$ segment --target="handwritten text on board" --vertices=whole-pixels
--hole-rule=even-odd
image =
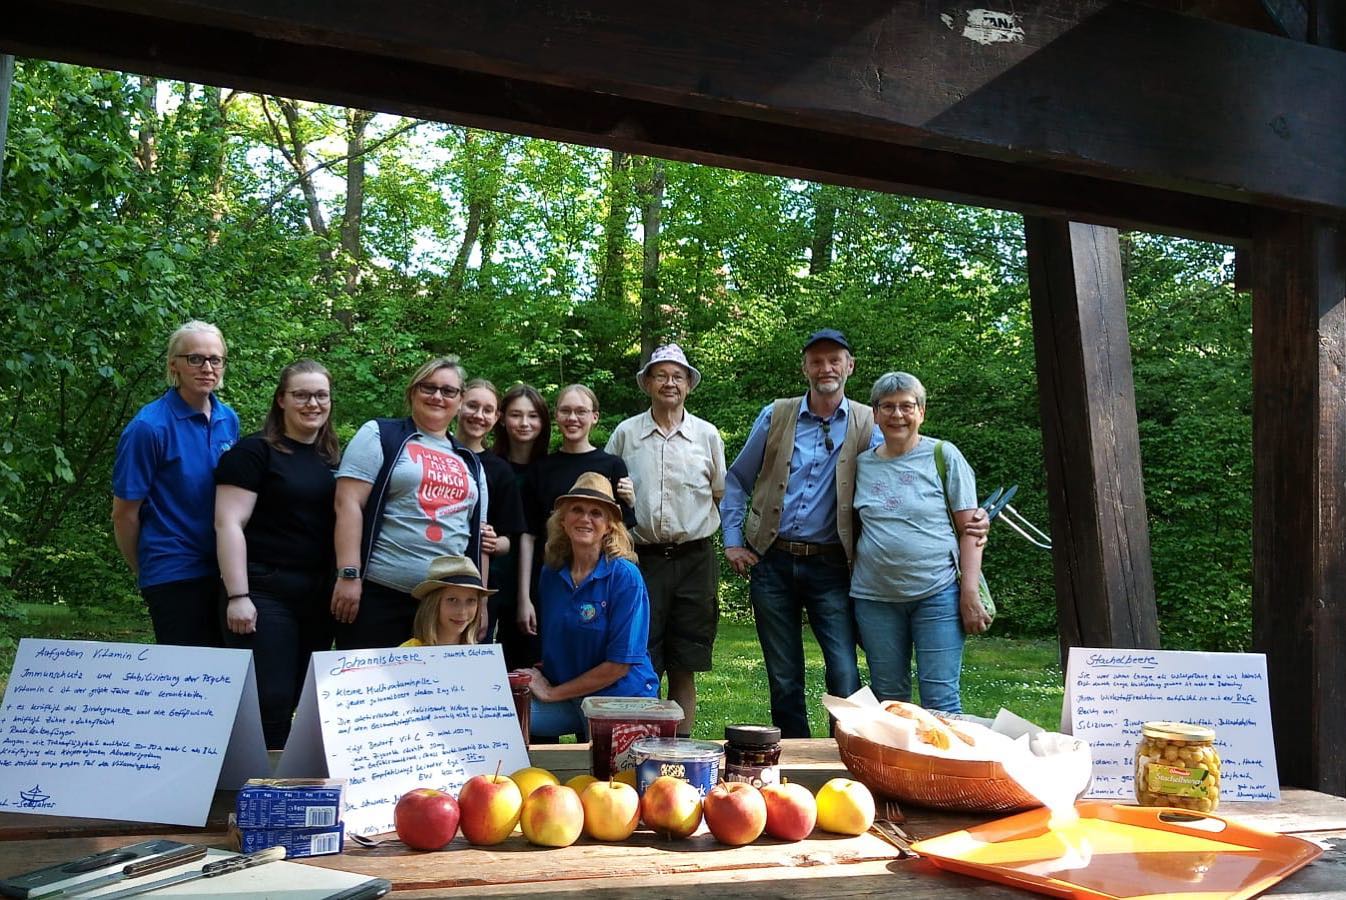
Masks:
[[[281,763],[279,775],[311,775],[324,766],[328,775],[348,778],[346,833],[371,834],[392,830],[393,808],[399,795],[416,787],[432,787],[455,794],[470,776],[501,771],[507,774],[529,765],[498,645],[481,645],[325,652],[314,654],[291,737]]]
[[[252,740],[250,775],[267,774],[249,651],[27,639],[21,641],[0,712],[0,810],[203,825],[237,721],[241,717]]]
[[[1279,790],[1269,708],[1265,662],[1262,654],[1072,648],[1069,655],[1062,729],[1090,743],[1094,753],[1094,777],[1088,796],[1134,798],[1134,751],[1145,721],[1174,721],[1209,726],[1216,732],[1215,746],[1221,757],[1221,801],[1278,799]]]

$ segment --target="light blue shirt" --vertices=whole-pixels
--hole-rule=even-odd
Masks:
[[[849,420],[849,400],[844,397],[839,407],[827,418],[817,416],[809,409],[806,395],[800,403],[778,535],[787,540],[815,543],[834,543],[840,541],[835,521],[837,502],[835,472]],[[720,506],[725,547],[745,547],[743,528],[748,498],[759,475],[764,460],[773,404],[768,404],[760,412],[741,451],[727,472],[725,493]],[[882,443],[882,434],[875,425],[869,448]],[[830,437],[832,450],[826,449]]]

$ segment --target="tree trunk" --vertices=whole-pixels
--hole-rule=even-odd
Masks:
[[[5,151],[7,136],[7,128],[10,99],[15,63],[14,56],[7,54],[0,54],[0,188],[3,188],[3,178]]]
[[[138,77],[140,86],[138,102],[140,121],[136,157],[142,171],[148,173],[154,170],[156,159],[157,93],[157,79],[143,75]]]
[[[809,275],[820,275],[830,267],[833,257],[833,248],[837,208],[836,188],[826,185],[819,185],[815,193]]]
[[[345,205],[340,234],[340,241],[345,263],[344,287],[347,296],[353,296],[358,288],[363,257],[362,240],[362,217],[365,183],[365,131],[375,113],[356,109],[347,109],[347,181]],[[338,309],[335,315],[348,329],[353,321],[350,310]]]
[[[202,129],[212,131],[210,154],[206,164],[209,175],[210,189],[209,199],[210,219],[206,240],[212,246],[218,243],[222,219],[225,208],[226,162],[228,142],[226,123],[227,106],[236,94],[232,90],[227,97],[222,97],[220,88],[209,85],[202,85]]]
[[[628,195],[629,157],[624,152],[612,151],[608,195],[609,204],[604,233],[604,258],[598,286],[599,298],[607,306],[615,310],[621,306],[625,297],[624,273],[626,232],[629,219]]]
[[[306,142],[301,133],[300,115],[297,102],[277,97],[277,102],[285,119],[287,136],[278,135],[282,152],[296,174],[306,203],[310,224],[315,234],[321,237],[328,237],[328,228],[310,171],[309,158]]]
[[[665,164],[662,160],[654,159],[649,161],[651,165],[649,178],[643,186],[641,211],[643,235],[643,261],[640,308],[640,337],[642,362],[648,359],[660,341],[662,319],[660,305],[659,276],[661,222],[662,206],[666,183]]]
[[[476,188],[476,180],[473,176],[478,169],[473,160],[477,138],[473,130],[466,129],[463,138],[463,155],[466,159],[468,168],[465,173],[465,191],[464,202],[467,208],[467,219],[462,240],[449,273],[449,283],[452,291],[456,294],[461,293],[465,283],[466,268],[473,248],[478,238],[483,215],[483,203],[480,193]]]

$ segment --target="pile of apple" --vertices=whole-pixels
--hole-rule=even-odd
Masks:
[[[599,841],[615,842],[627,839],[642,821],[658,835],[670,839],[690,837],[704,820],[715,840],[732,847],[751,843],[764,833],[779,840],[796,841],[809,837],[815,826],[837,834],[858,835],[868,830],[875,816],[874,798],[862,783],[844,778],[831,779],[814,795],[801,785],[787,782],[758,788],[745,782],[718,783],[703,798],[689,782],[664,775],[648,785],[642,798],[627,780],[599,781],[584,774],[563,785],[552,773],[531,766],[508,777],[499,774],[474,776],[464,784],[456,800],[451,794],[428,788],[412,790],[398,799],[393,819],[398,837],[410,848],[436,851],[449,843],[460,829],[471,845],[490,846],[504,842],[518,827],[529,842],[546,848],[571,846],[582,834]]]

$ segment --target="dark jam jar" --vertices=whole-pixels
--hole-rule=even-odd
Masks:
[[[744,782],[759,787],[780,782],[779,762],[781,749],[780,744],[781,733],[779,727],[762,725],[732,725],[725,728],[725,782]]]

